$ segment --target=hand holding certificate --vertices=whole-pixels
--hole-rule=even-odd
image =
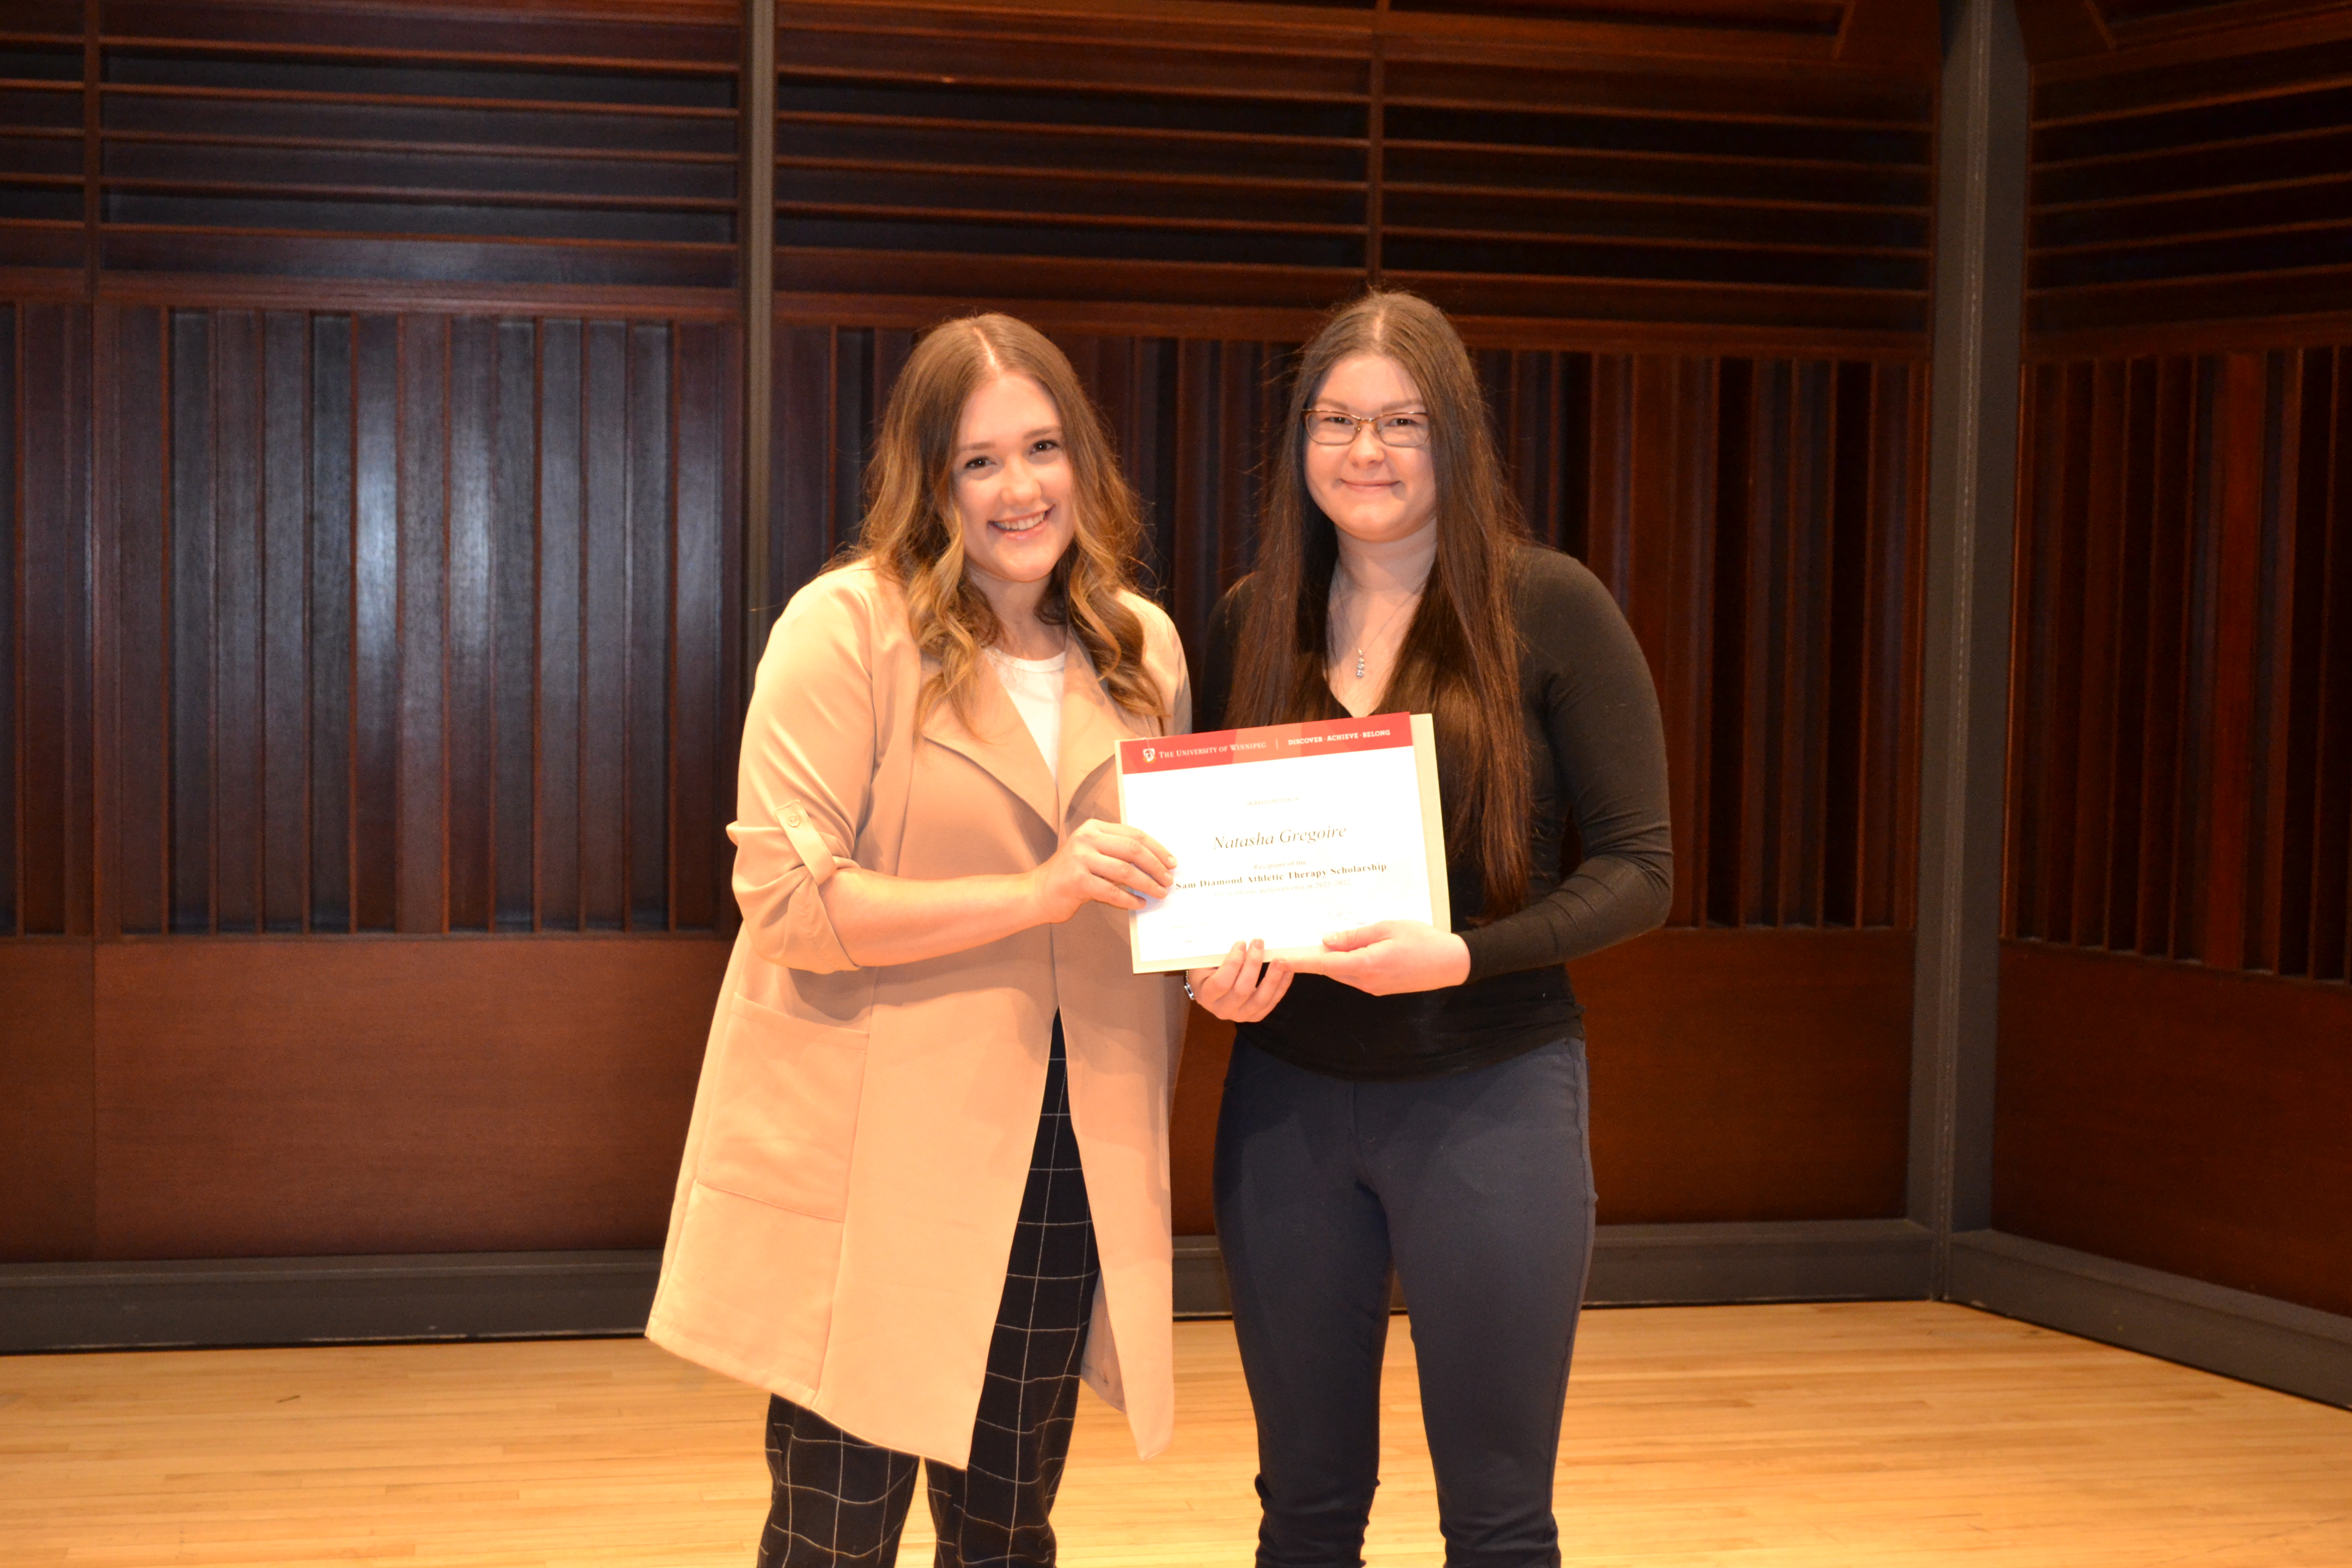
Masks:
[[[1237,939],[1263,939],[1269,960],[1321,955],[1327,934],[1382,921],[1408,921],[1445,927],[1449,902],[1431,721],[1426,715],[1388,714],[1121,742],[1118,762],[1123,820],[1166,844],[1178,863],[1173,887],[1129,917],[1133,965],[1138,973],[1216,966]]]

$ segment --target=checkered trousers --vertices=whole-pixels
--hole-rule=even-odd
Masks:
[[[981,1396],[969,1469],[928,1463],[929,1500],[938,1535],[937,1568],[1048,1568],[1055,1562],[1055,1541],[1048,1518],[1065,1464],[1079,1388],[1078,1372],[1100,1267],[1077,1146],[1070,1123],[1064,1041],[1057,1018],[1037,1131]],[[759,1568],[892,1568],[911,1498],[919,1458],[855,1438],[802,1406],[772,1397],[766,1443],[774,1496],[758,1556]]]

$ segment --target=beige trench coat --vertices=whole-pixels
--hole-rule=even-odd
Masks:
[[[1057,774],[1052,774],[993,671],[983,671],[969,730],[944,703],[918,715],[925,669],[898,590],[864,563],[825,574],[794,597],[768,642],[747,718],[740,768],[734,889],[744,915],[709,1038],[647,1337],[684,1357],[786,1397],[870,1443],[964,1467],[1039,1113],[1055,1014],[1064,1021],[1071,1113],[1085,1167],[1102,1269],[1084,1364],[1087,1380],[1125,1414],[1146,1458],[1168,1446],[1172,1422],[1168,1114],[1181,1035],[1183,997],[1173,977],[1131,973],[1125,913],[1091,902],[1071,920],[933,961],[859,969],[844,952],[817,889],[842,865],[919,879],[1028,870],[1052,856],[1061,834],[1089,818],[1118,816],[1113,753],[1118,739],[1188,728],[1190,698],[1181,643],[1157,606],[1131,598],[1147,628],[1147,666],[1175,710],[1167,726],[1118,710],[1074,643],[1066,667]]]

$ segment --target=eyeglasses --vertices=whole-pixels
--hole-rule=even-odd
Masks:
[[[1307,439],[1314,444],[1334,447],[1353,446],[1360,429],[1370,426],[1376,439],[1386,447],[1422,448],[1429,445],[1429,420],[1424,411],[1405,411],[1364,417],[1332,409],[1309,408],[1301,415]]]

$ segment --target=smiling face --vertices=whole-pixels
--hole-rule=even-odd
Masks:
[[[1367,544],[1389,543],[1409,538],[1434,525],[1438,499],[1431,449],[1383,446],[1367,426],[1358,426],[1354,439],[1345,446],[1324,446],[1302,440],[1306,480],[1314,500],[1343,535]],[[1401,364],[1384,355],[1359,353],[1334,364],[1308,405],[1366,418],[1427,408],[1417,385]]]
[[[1038,591],[1075,537],[1076,482],[1063,439],[1060,412],[1039,383],[1025,374],[1007,373],[985,383],[967,399],[959,421],[951,458],[952,490],[968,574],[1004,618],[1034,609]]]

